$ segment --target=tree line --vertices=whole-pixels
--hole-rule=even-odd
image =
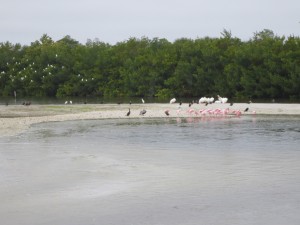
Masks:
[[[214,96],[218,94],[231,98],[279,98],[300,99],[300,38],[295,36],[283,37],[276,36],[270,29],[254,33],[253,37],[247,41],[232,36],[230,31],[224,30],[219,38],[212,38],[208,37],[193,39],[182,38],[171,42],[162,38],[131,38],[113,45],[96,40],[88,40],[84,45],[68,36],[54,42],[46,33],[38,40],[29,45],[13,44],[9,42],[0,43],[0,96],[12,96],[15,90],[20,96],[57,97],[73,96],[122,97],[159,97],[157,98]]]

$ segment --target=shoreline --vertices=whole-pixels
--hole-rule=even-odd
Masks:
[[[53,122],[77,120],[98,119],[110,119],[133,118],[164,118],[168,117],[175,118],[179,117],[184,118],[192,117],[237,116],[231,112],[240,111],[240,116],[247,115],[291,115],[295,116],[300,115],[300,104],[282,104],[272,103],[268,104],[262,103],[253,103],[249,104],[243,103],[236,103],[231,106],[228,103],[224,104],[218,104],[216,103],[205,106],[204,104],[193,104],[190,108],[187,103],[184,103],[180,106],[176,104],[149,103],[151,104],[119,104],[85,104],[63,105],[32,105],[28,106],[18,105],[0,106],[0,137],[5,136],[13,136],[25,131],[33,124],[48,122]],[[207,110],[224,110],[228,109],[229,115],[216,115],[204,114]],[[144,109],[147,111],[145,115],[139,115],[140,111]],[[165,115],[165,110],[169,110],[169,116]],[[130,116],[126,116],[126,115],[130,107]],[[202,114],[198,112],[204,111],[205,112]],[[248,111],[244,112],[247,107]]]

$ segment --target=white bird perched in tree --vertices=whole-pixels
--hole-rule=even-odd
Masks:
[[[176,98],[174,98],[170,100],[170,104],[172,104],[176,102]]]

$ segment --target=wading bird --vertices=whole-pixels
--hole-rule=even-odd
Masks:
[[[142,116],[146,114],[147,111],[144,109],[142,111],[141,110],[139,115],[143,115]]]
[[[127,116],[129,116],[131,112],[129,107],[129,110],[126,115]]]
[[[176,102],[176,99],[174,98],[170,100],[170,104],[172,104]]]
[[[221,103],[226,103],[228,100],[228,98],[224,97],[222,97],[218,95],[218,99],[220,102]]]
[[[165,110],[164,112],[167,116],[171,115],[169,113],[169,110]]]

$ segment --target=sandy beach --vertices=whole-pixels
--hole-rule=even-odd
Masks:
[[[243,103],[236,103],[230,107],[230,104],[210,104],[206,106],[203,104],[194,104],[190,107],[186,103],[179,106],[179,104],[154,104],[119,104],[84,104],[62,105],[29,105],[31,106],[16,105],[0,106],[0,136],[9,136],[17,134],[29,128],[33,124],[45,122],[93,119],[107,119],[138,118],[156,118],[167,117],[164,111],[169,110],[169,117],[190,117],[213,116],[221,116],[219,115],[214,115],[197,113],[201,110],[209,111],[218,109],[223,110],[228,109],[230,114],[222,116],[236,116],[231,112],[241,111],[241,116],[248,115],[300,115],[300,104],[275,104],[253,103],[249,104]],[[145,115],[140,115],[140,111],[145,109],[146,111]],[[131,112],[129,116],[126,115],[130,107]]]

